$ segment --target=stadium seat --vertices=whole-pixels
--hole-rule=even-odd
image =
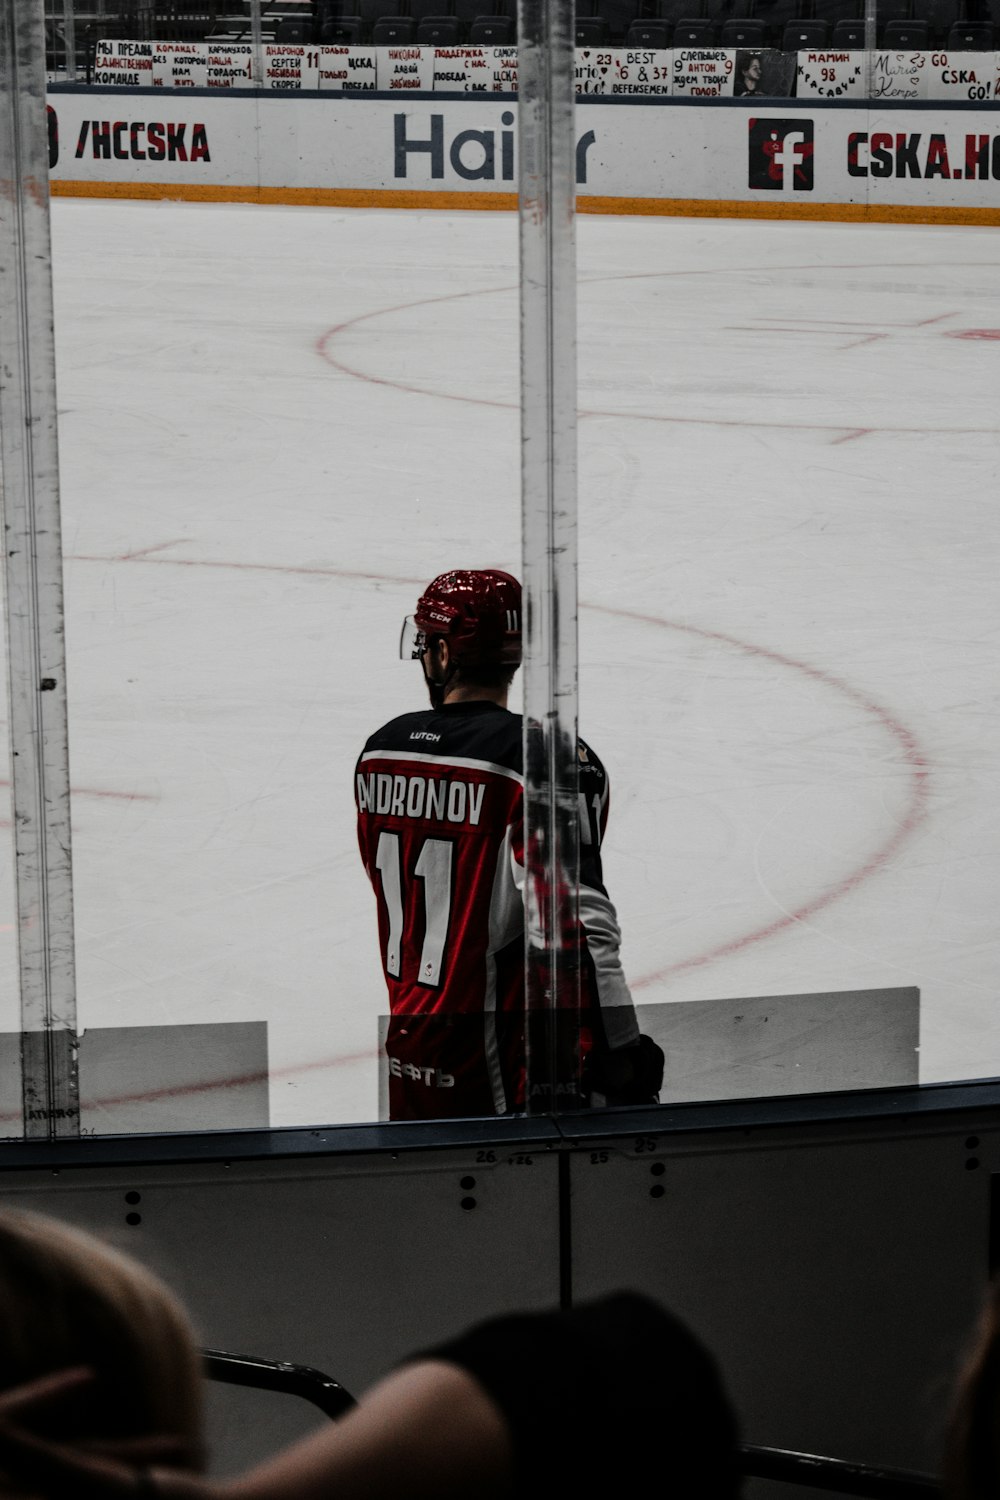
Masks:
[[[882,46],[885,29],[888,25],[900,22],[909,23],[915,19],[924,20],[922,12],[918,13],[916,9],[916,0],[878,0],[876,5],[878,45]]]
[[[251,23],[249,19],[238,17],[234,19],[220,20],[208,35],[206,39],[209,43],[219,45],[227,45],[235,43],[247,43],[251,41]]]
[[[748,17],[744,18],[730,18],[722,23],[719,35],[719,42],[722,47],[761,48],[766,44],[765,23],[758,17]]]
[[[382,16],[373,23],[371,30],[371,44],[393,46],[410,44],[415,41],[416,21],[410,16]]]
[[[586,17],[578,17],[575,24],[575,39],[577,47],[586,47],[608,45],[610,38],[610,29],[608,21],[603,17],[594,16]]]
[[[483,15],[473,20],[469,29],[469,42],[477,45],[496,46],[512,45],[516,39],[516,31],[514,19],[506,15]]]
[[[416,32],[416,41],[418,45],[442,46],[446,47],[455,45],[460,41],[461,25],[456,16],[439,15],[435,16],[426,16],[419,22]]]
[[[716,37],[716,28],[714,20],[709,17],[700,16],[679,18],[675,26],[673,41],[674,47],[691,48],[709,48],[715,45]]]
[[[338,46],[357,44],[362,39],[364,23],[361,16],[329,16],[321,25],[319,39],[322,44]]]
[[[914,18],[914,9],[913,0],[879,0],[877,7],[877,21],[880,29],[890,21],[901,20],[910,20]]]
[[[827,20],[832,29],[835,24],[842,20],[858,21],[864,19],[864,4],[856,0],[815,0],[809,15]]]
[[[706,5],[703,0],[645,0],[641,7],[641,12],[636,18],[642,20],[660,20],[668,22],[672,27],[676,27],[677,22],[682,18],[706,16]]]
[[[331,15],[320,25],[319,40],[322,44],[339,46],[355,44],[363,40],[364,26],[362,18],[356,15]]]
[[[673,28],[671,22],[657,19],[645,20],[637,19],[630,24],[625,37],[625,46],[652,49],[665,49],[670,48]]]
[[[612,43],[617,44],[623,42],[629,27],[639,16],[639,0],[601,0],[597,12],[608,21],[610,35]]]
[[[766,39],[765,45],[778,48],[787,22],[802,19],[802,0],[757,0],[752,11],[753,16],[764,23]]]
[[[886,22],[882,35],[881,46],[884,50],[897,51],[906,51],[923,48],[929,46],[929,25],[925,19],[898,19]]]
[[[821,50],[827,47],[830,41],[830,26],[826,20],[812,18],[788,23],[783,32],[780,49],[786,52],[794,52],[802,50]]]
[[[451,7],[440,0],[409,0],[405,10],[412,18],[417,26],[426,18],[437,18],[444,14],[451,13]]]
[[[985,51],[994,50],[996,45],[995,29],[992,23],[985,21],[961,21],[953,24],[949,29],[946,41],[946,48],[950,51]]]
[[[476,20],[485,14],[484,7],[484,0],[453,0],[453,3],[447,6],[448,11],[455,14],[463,26],[468,27]],[[508,14],[508,8],[502,3],[496,3],[491,14]]]
[[[717,7],[724,2],[727,6],[727,15],[731,13],[728,9],[728,0],[647,0],[645,8],[647,12],[652,11],[652,15],[644,15],[640,19],[655,19],[667,21],[673,26],[673,45],[681,47],[711,45],[715,44],[717,29]]]
[[[363,34],[367,36],[375,22],[386,17],[399,15],[401,10],[401,0],[352,0],[348,0],[351,14],[359,16],[363,24]]]
[[[865,47],[865,19],[856,19],[842,18],[835,22],[831,31],[830,44],[832,50],[852,50]]]
[[[285,44],[307,44],[313,40],[313,28],[311,20],[304,18],[283,18],[277,22],[274,34],[275,42]]]
[[[974,6],[970,6],[966,0],[915,0],[912,17],[928,21],[930,44],[935,47],[944,46],[952,26],[961,21],[987,19],[978,15]]]

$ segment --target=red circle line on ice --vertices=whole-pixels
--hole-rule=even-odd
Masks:
[[[857,890],[864,882],[882,872],[926,816],[930,767],[913,732],[871,696],[832,673],[784,653],[721,632],[677,622],[653,614],[581,601],[581,608],[710,641],[801,674],[844,697],[880,725],[897,748],[906,767],[909,783],[907,804],[892,830],[861,863],[794,908],[759,926],[722,941],[700,953],[679,959],[630,980],[632,989],[639,991],[677,974],[712,963],[782,933]],[[161,549],[184,544],[179,540],[112,557],[89,556],[66,559],[137,566],[178,566],[187,568],[291,572],[394,583],[412,588],[417,580],[356,570],[190,558],[169,558]],[[108,1105],[135,1100],[204,1093],[233,1088],[251,1079],[222,1078],[104,1101]],[[268,1076],[278,1080],[358,1062],[365,1054],[319,1058],[274,1068]],[[1,1111],[0,1124],[15,1121],[18,1112]]]
[[[332,348],[341,336],[378,318],[475,298],[517,293],[516,284],[451,292],[371,309],[326,330],[315,342],[320,357],[334,368],[355,379],[415,395],[502,410],[519,411],[519,403],[446,388],[428,387],[356,367]],[[800,421],[712,416],[689,416],[660,412],[630,411],[626,409],[580,408],[577,417],[665,423],[671,425],[828,432],[835,444],[880,432],[903,433],[992,434],[995,429],[976,426],[930,427],[927,423],[897,424],[828,422],[808,419]],[[779,277],[792,272],[806,272],[933,271],[939,262],[897,263],[877,262],[822,266],[810,263],[768,268],[770,276]],[[604,283],[718,276],[728,268],[687,268],[683,270],[628,273],[580,279],[580,287]],[[869,326],[854,322],[842,330],[853,334],[860,345],[886,336]],[[938,334],[956,338],[1000,338],[1000,331],[935,330]],[[903,325],[908,329],[934,325],[957,315],[952,310]],[[996,268],[996,262],[962,263],[968,269]]]
[[[926,816],[931,769],[914,733],[874,698],[831,672],[771,648],[757,645],[725,633],[673,622],[658,616],[625,609],[590,605],[603,613],[682,633],[730,647],[750,657],[792,669],[824,687],[841,694],[882,728],[896,747],[906,771],[908,782],[906,806],[887,837],[859,864],[812,896],[763,925],[721,941],[697,955],[681,958],[631,980],[632,989],[639,990],[676,975],[732,955],[811,918],[826,907],[857,890],[867,880],[884,870]]]
[[[816,915],[821,910],[857,890],[862,883],[880,873],[925,818],[931,769],[914,733],[872,696],[831,672],[801,659],[729,634],[669,620],[659,615],[581,601],[580,608],[721,644],[751,658],[786,668],[842,696],[882,728],[898,751],[908,779],[907,803],[892,829],[863,861],[804,901],[762,925],[720,941],[701,953],[681,958],[631,980],[633,989],[643,989],[674,974],[697,968],[746,949]],[[163,548],[185,544],[180,539],[112,558],[89,557],[76,560],[149,566],[288,572],[395,584],[408,588],[421,585],[422,580],[383,573],[305,565],[256,563],[163,556]]]

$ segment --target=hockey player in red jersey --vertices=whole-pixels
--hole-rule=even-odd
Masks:
[[[379,936],[390,1011],[386,1043],[390,1119],[425,1119],[503,1115],[525,1111],[524,837],[521,717],[507,710],[509,687],[521,659],[521,588],[512,575],[496,570],[455,570],[433,579],[404,625],[401,656],[421,661],[432,707],[395,718],[369,738],[355,770],[359,849],[377,899]],[[608,779],[593,749],[579,741],[581,808],[586,808],[580,832],[581,983],[588,1087],[595,1103],[655,1103],[662,1078],[663,1052],[640,1031],[619,956],[620,935],[616,914],[602,882],[600,849],[608,814]]]

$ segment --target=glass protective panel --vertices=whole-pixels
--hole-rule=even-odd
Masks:
[[[996,409],[984,361],[1000,326],[1000,282],[986,252],[988,231],[961,225],[786,223],[656,218],[628,219],[580,217],[581,519],[581,720],[611,765],[612,797],[604,866],[624,927],[626,965],[644,1025],[667,1052],[664,1101],[875,1086],[994,1075],[1000,1055],[1000,1029],[992,994],[1000,937],[992,895],[997,854],[996,718],[992,698],[997,642]]]
[[[667,1054],[662,1100],[858,1087],[993,1074],[995,740],[994,440],[989,353],[1000,317],[990,253],[997,56],[992,12],[892,5],[673,9],[600,3],[577,17],[580,389],[581,733],[608,771],[611,799],[584,797],[581,837],[598,841],[640,1026]],[[419,664],[398,660],[399,625],[430,578],[450,566],[519,569],[516,226],[512,212],[373,207],[379,199],[314,201],[318,167],[376,101],[328,97],[384,83],[412,92],[408,110],[388,109],[396,189],[512,192],[516,69],[508,27],[493,28],[489,99],[458,98],[476,59],[452,57],[429,75],[425,50],[372,39],[370,15],[346,41],[320,4],[299,40],[259,7],[204,3],[196,13],[46,0],[69,691],[83,1128],[105,1131],[368,1120],[386,1112],[384,942],[391,929],[392,845],[375,852],[371,885],[358,858],[350,775],[368,734],[425,699]],[[450,931],[431,895],[450,874],[441,838],[399,884],[399,921],[419,917],[438,964]],[[7,985],[0,1000],[2,1112],[20,1024]],[[0,876],[0,962],[15,973],[10,858]],[[644,150],[625,124],[635,95]]]
[[[398,660],[399,625],[428,581],[446,568],[496,566],[519,575],[516,216],[510,212],[394,211],[307,200],[318,140],[361,119],[367,100],[336,101],[304,88],[292,109],[268,54],[271,88],[138,92],[109,83],[53,94],[65,163],[80,149],[92,172],[139,194],[166,154],[179,199],[57,193],[53,206],[63,477],[84,1129],[106,1131],[370,1121],[387,1112],[387,1075],[379,1053],[387,1008],[377,918],[394,902],[444,950],[451,941],[441,839],[389,886],[390,858],[373,855],[370,882],[359,856],[352,782],[356,758],[378,725],[428,704],[420,662]],[[232,160],[229,114],[236,112],[252,139],[259,108],[271,203],[216,202],[198,191]],[[512,118],[495,107],[498,154],[510,152]],[[290,164],[301,158],[300,188],[289,188]],[[432,167],[412,145],[410,169]]]

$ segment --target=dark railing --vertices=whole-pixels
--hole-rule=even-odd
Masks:
[[[741,1449],[742,1469],[745,1476],[788,1482],[812,1489],[859,1497],[869,1500],[939,1500],[941,1489],[937,1480],[924,1474],[853,1463],[832,1458],[745,1444]]]
[[[827,1457],[762,1446],[741,1445],[741,1470],[746,1477],[791,1483],[799,1486],[869,1500],[940,1500],[942,1491],[937,1480],[924,1474],[853,1463]],[[333,1419],[338,1419],[357,1404],[355,1398],[335,1380],[313,1367],[208,1349],[201,1350],[207,1377],[217,1382],[287,1394],[307,1400]]]
[[[335,1380],[312,1367],[203,1348],[202,1353],[206,1376],[217,1382],[297,1396],[310,1402],[332,1419],[339,1418],[356,1405],[355,1398]]]

